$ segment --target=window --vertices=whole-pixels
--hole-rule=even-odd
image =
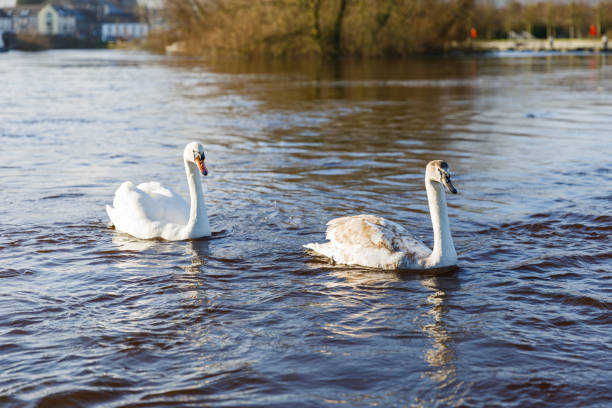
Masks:
[[[50,12],[49,11],[46,15],[46,32],[49,34],[53,33],[53,14]]]

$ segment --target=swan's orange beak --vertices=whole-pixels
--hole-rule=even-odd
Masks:
[[[196,156],[195,160],[202,175],[206,176],[208,173],[208,171],[205,165],[204,160],[204,159],[199,156]]]

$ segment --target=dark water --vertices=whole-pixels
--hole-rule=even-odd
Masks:
[[[308,62],[269,64],[170,59],[123,51],[62,51],[31,54],[12,52],[1,56],[0,166],[0,406],[42,406],[156,407],[161,406],[406,406],[603,407],[612,405],[612,239],[612,61],[605,55],[536,55],[331,64]],[[431,246],[432,236],[423,183],[424,165],[433,158],[449,162],[459,194],[449,198],[451,223],[461,269],[443,276],[375,271],[331,265],[306,253],[300,245],[323,239],[325,221],[340,215],[370,212],[400,222]],[[201,140],[207,149],[206,199],[216,239],[185,242],[139,241],[110,230],[104,209],[120,182],[157,180],[187,194],[181,155],[185,142]]]

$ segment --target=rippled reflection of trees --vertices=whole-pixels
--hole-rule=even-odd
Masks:
[[[279,143],[315,143],[321,147],[306,153],[341,152],[368,152],[401,151],[410,155],[403,161],[403,166],[416,163],[414,170],[420,174],[426,162],[431,160],[431,151],[445,150],[454,137],[453,133],[446,129],[449,125],[459,129],[467,129],[470,124],[475,94],[482,91],[474,82],[477,67],[473,61],[462,59],[417,58],[403,61],[368,60],[312,61],[287,61],[219,59],[196,63],[192,61],[171,62],[177,67],[191,70],[198,64],[205,70],[220,76],[211,89],[211,78],[198,82],[194,80],[177,86],[176,91],[191,101],[196,98],[208,107],[223,105],[214,109],[216,113],[225,106],[230,94],[242,98],[231,105],[227,113],[240,118],[239,124],[250,129],[235,129],[243,139]],[[224,130],[224,139],[235,133],[231,127]],[[233,148],[247,145],[234,142]]]

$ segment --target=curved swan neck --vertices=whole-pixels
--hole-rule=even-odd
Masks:
[[[190,207],[189,220],[187,226],[187,233],[189,237],[210,235],[210,228],[203,194],[203,190],[199,171],[194,163],[186,161],[184,163],[189,187],[190,199]]]
[[[457,257],[450,229],[447,208],[446,197],[443,186],[439,183],[426,179],[425,183],[428,197],[430,214],[432,222],[434,237],[434,246],[431,254],[428,259],[428,264],[432,266],[447,266],[452,265],[456,262]]]

